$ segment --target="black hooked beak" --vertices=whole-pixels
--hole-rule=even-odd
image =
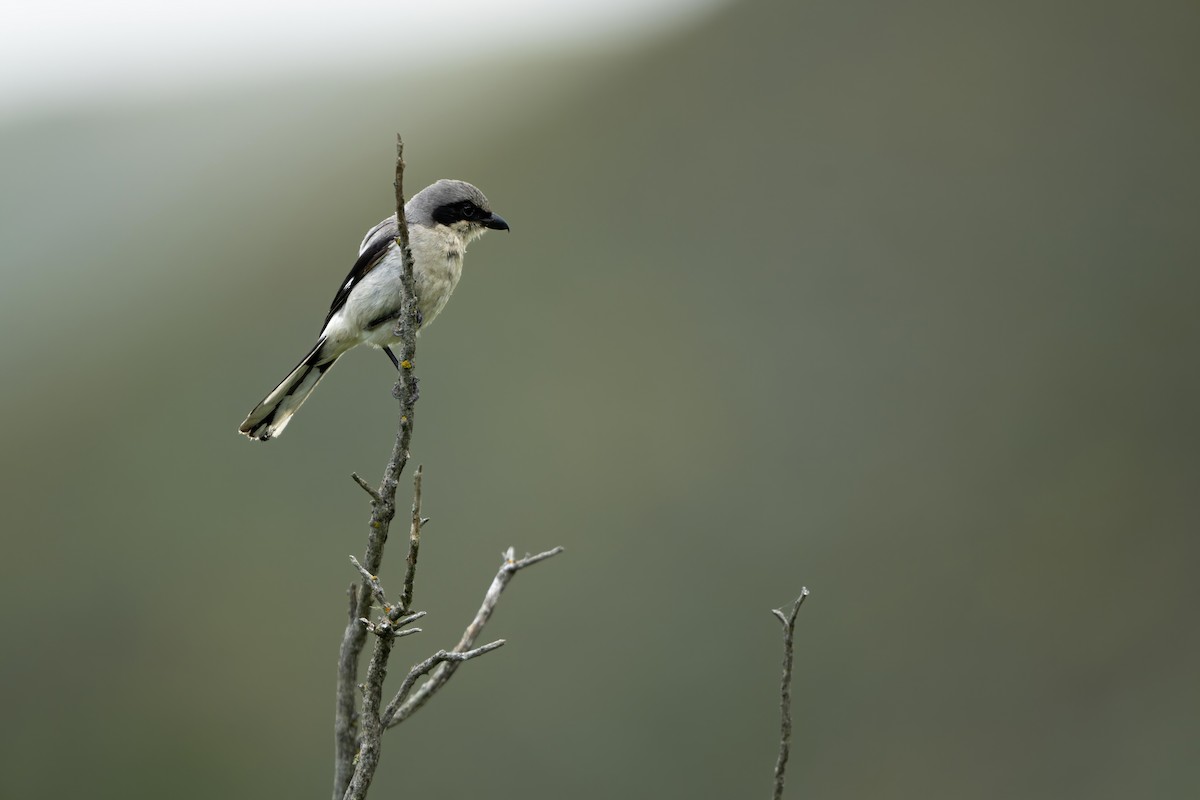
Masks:
[[[510,227],[506,220],[504,220],[499,214],[491,213],[489,217],[481,221],[484,226],[490,229],[510,231]]]

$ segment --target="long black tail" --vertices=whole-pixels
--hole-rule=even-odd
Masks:
[[[254,408],[239,428],[239,432],[259,441],[267,441],[279,435],[299,408],[312,392],[325,373],[333,366],[340,354],[329,356],[321,352],[326,340],[322,339],[271,393]]]

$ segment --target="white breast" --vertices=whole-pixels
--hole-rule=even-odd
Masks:
[[[393,335],[394,324],[378,321],[392,318],[399,313],[402,266],[398,248],[392,243],[379,263],[353,288],[344,305],[330,320],[322,334],[342,352],[362,342],[378,347],[394,344],[399,340]],[[428,326],[444,307],[461,277],[466,241],[455,231],[440,225],[437,229],[413,225],[410,229],[410,244],[414,260],[414,277],[423,327]]]

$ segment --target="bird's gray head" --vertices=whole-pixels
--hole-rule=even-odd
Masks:
[[[490,203],[481,191],[471,184],[458,180],[442,179],[420,191],[406,204],[405,215],[409,223],[428,227],[445,226],[451,228],[468,240],[482,234],[486,229],[509,230],[509,225],[503,218],[492,212]]]

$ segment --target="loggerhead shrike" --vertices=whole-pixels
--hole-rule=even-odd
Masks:
[[[363,342],[383,350],[399,370],[399,362],[389,346],[400,340],[393,334],[401,308],[402,260],[395,240],[399,228],[394,214],[369,230],[360,245],[358,258],[335,296],[315,346],[279,385],[250,412],[238,431],[262,442],[279,435],[320,380],[342,354]],[[474,186],[463,181],[442,179],[414,195],[404,208],[408,224],[420,326],[428,326],[444,307],[460,278],[466,245],[489,229],[510,230],[507,221],[491,211],[487,198]]]

